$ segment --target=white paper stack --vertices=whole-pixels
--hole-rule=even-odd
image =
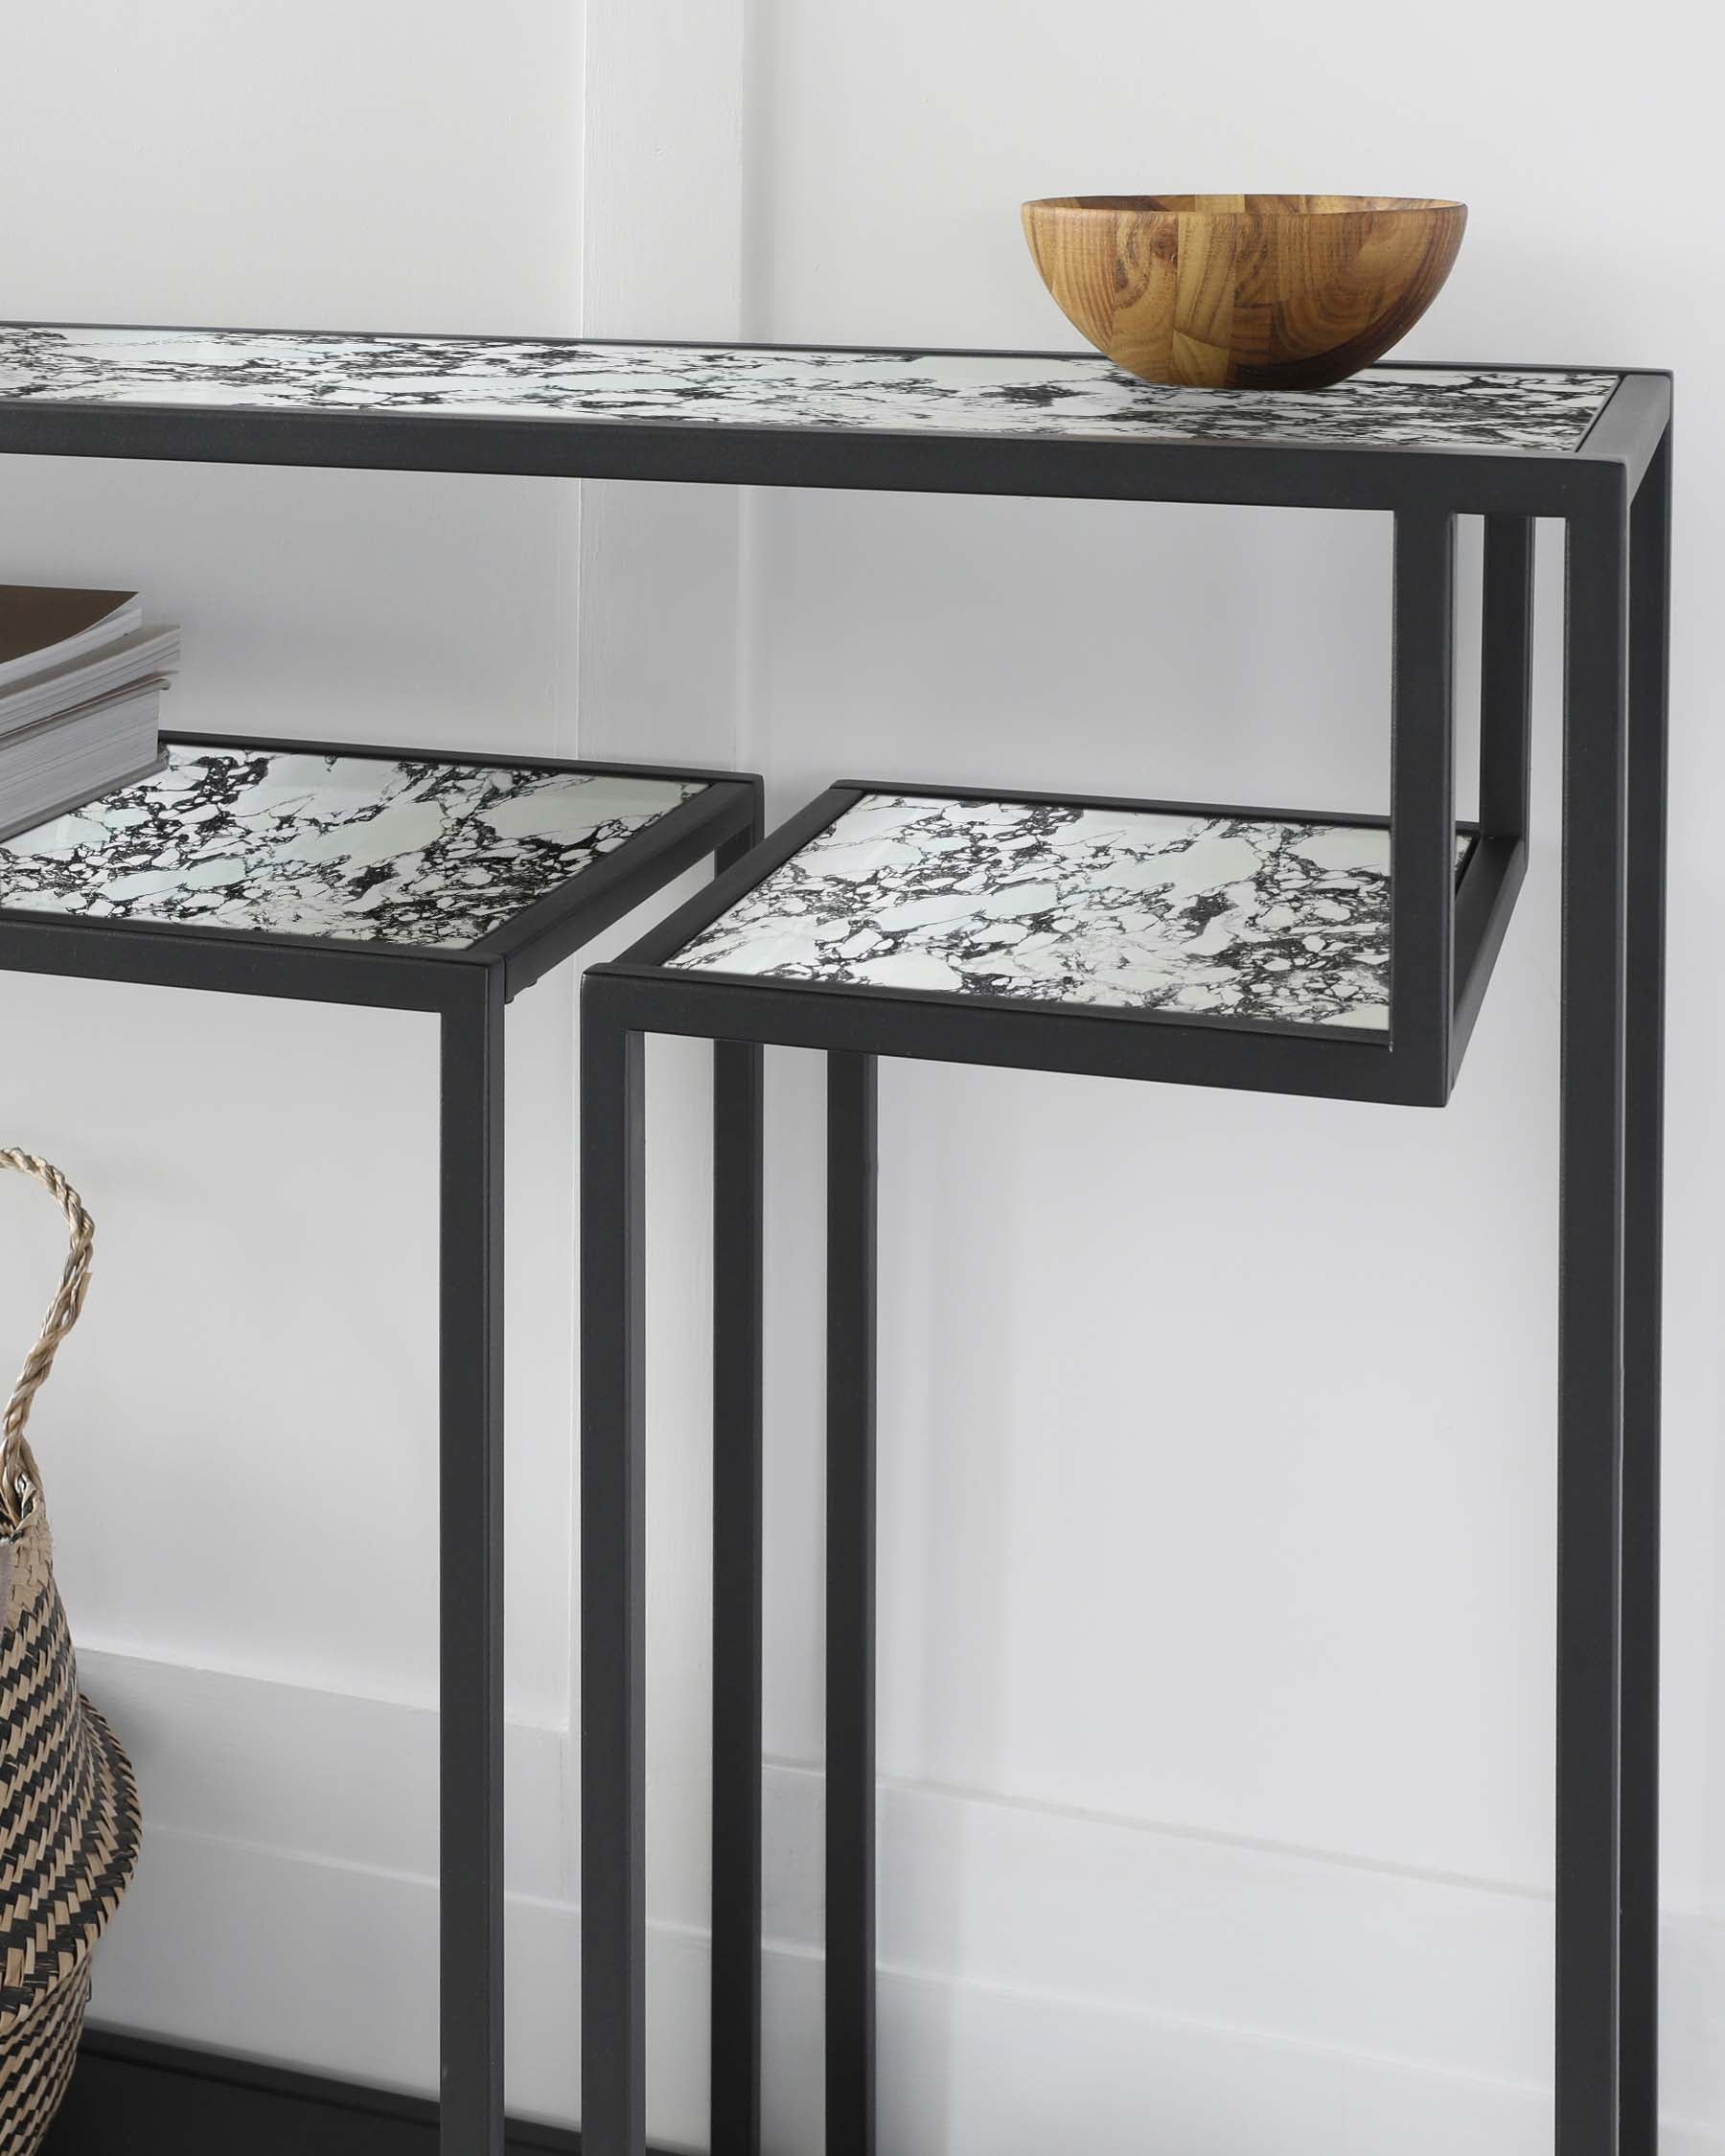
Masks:
[[[137,594],[0,585],[0,842],[160,769],[159,700],[180,656],[177,628],[144,628]]]

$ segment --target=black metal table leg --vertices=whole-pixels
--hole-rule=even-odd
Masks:
[[[1485,517],[1482,633],[1479,823],[1484,833],[1525,837],[1529,830],[1531,779],[1531,728],[1534,526],[1530,517],[1493,513]]]
[[[829,2156],[872,2156],[875,2144],[875,1892],[876,1239],[877,1067],[874,1056],[844,1053],[827,1058],[828,1112],[827,1458],[826,2060],[826,2145]]]
[[[503,1479],[503,1178],[504,971],[498,965],[469,972],[452,984],[441,1017],[440,1388],[441,1702],[440,1751],[441,2002],[441,2145],[446,2156],[504,2156]]]
[[[1624,1468],[1622,1502],[1622,2126],[1621,2156],[1655,2156],[1658,2143],[1658,1996],[1660,1620],[1660,1449],[1667,762],[1669,615],[1670,445],[1668,430],[1636,495],[1631,514],[1625,1120]]]
[[[645,2145],[645,1688],[644,1300],[642,1036],[612,1017],[591,975],[583,998],[581,1226],[582,1979],[583,2136],[584,2156],[643,2156]]]
[[[1391,1053],[1434,1067],[1447,1086],[1453,1027],[1456,865],[1454,671],[1455,516],[1444,510],[1398,512],[1394,524],[1391,882],[1393,931],[1391,993]]]
[[[763,1048],[754,1043],[718,1042],[714,1047],[714,1346],[712,1817],[712,1932],[710,2144],[713,2156],[758,2156],[761,2135],[763,1289]],[[762,834],[758,819],[716,855],[715,873],[722,874],[756,843]]]
[[[1628,623],[1628,508],[1624,473],[1608,474],[1567,526],[1561,1048],[1556,1942],[1556,2145],[1560,2156],[1620,2156],[1621,1543],[1623,1411],[1625,768]]]

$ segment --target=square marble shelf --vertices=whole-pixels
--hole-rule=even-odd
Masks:
[[[166,742],[167,765],[159,773],[0,843],[0,918],[296,942],[457,959],[496,954],[522,926],[583,906],[594,883],[620,885],[634,855],[683,840],[697,851],[718,813],[743,822],[749,785],[722,775],[207,737],[181,737]]]
[[[1386,824],[1210,812],[867,791],[663,961],[670,968],[822,987],[862,986],[1180,1016],[1387,1032],[1390,1023],[1391,851]],[[1474,837],[1458,834],[1458,871],[1465,864]]]

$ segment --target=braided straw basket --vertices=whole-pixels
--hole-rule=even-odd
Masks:
[[[71,1248],[59,1288],[5,1411],[0,1456],[0,2156],[35,2156],[69,2083],[89,1992],[89,1956],[133,1874],[140,1838],[140,1812],[129,1762],[104,1720],[79,1692],[73,1647],[52,1568],[52,1546],[37,1467],[24,1433],[32,1403],[81,1308],[89,1277],[94,1225],[59,1172],[30,1154],[0,1149],[0,1166],[33,1176],[59,1202],[71,1230]]]

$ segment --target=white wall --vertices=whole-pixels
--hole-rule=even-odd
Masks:
[[[915,1067],[885,1073],[882,1763],[885,2145],[918,2155],[1524,2149],[1549,2141],[1555,953],[1554,545],[1541,563],[1544,599],[1537,859],[1452,1109],[1439,1116]],[[80,0],[22,27],[20,62],[0,82],[4,313],[1065,345],[1015,229],[1024,195],[1078,188],[1301,184],[1460,194],[1474,223],[1450,287],[1408,350],[1432,356],[1671,363],[1681,372],[1670,1138],[1667,2147],[1725,2146],[1725,1699],[1719,1636],[1714,1132],[1719,1052],[1706,962],[1715,874],[1706,802],[1725,774],[1700,692],[1721,416],[1708,374],[1722,304],[1706,278],[1704,66],[1670,0],[1642,11],[1632,47],[1602,10],[1486,9],[1426,17],[1073,1],[301,10],[289,42],[264,17],[178,0],[147,22]],[[409,1019],[15,980],[0,989],[6,1131],[62,1156],[103,1222],[100,1281],[44,1409],[43,1448],[86,1674],[135,1742],[155,1826],[146,1871],[105,1955],[101,2010],[111,2017],[407,2084],[427,2082],[434,1760],[429,1030]],[[22,464],[10,470],[0,577],[143,578],[189,630],[182,724],[591,752],[695,755],[766,768],[783,808],[840,771],[1369,807],[1383,801],[1389,536],[1371,518]],[[547,984],[512,1017],[511,2095],[543,2114],[578,2108],[571,2055],[569,1075],[567,984]],[[775,1057],[768,1767],[772,2145],[816,2146],[819,1908],[817,1073],[808,1058]],[[699,1171],[701,1055],[656,1051],[655,2127],[699,2145],[702,2109],[702,1508],[699,1308],[704,1287],[673,1183]],[[56,1255],[51,1217],[0,1245],[0,1307],[20,1345]]]

